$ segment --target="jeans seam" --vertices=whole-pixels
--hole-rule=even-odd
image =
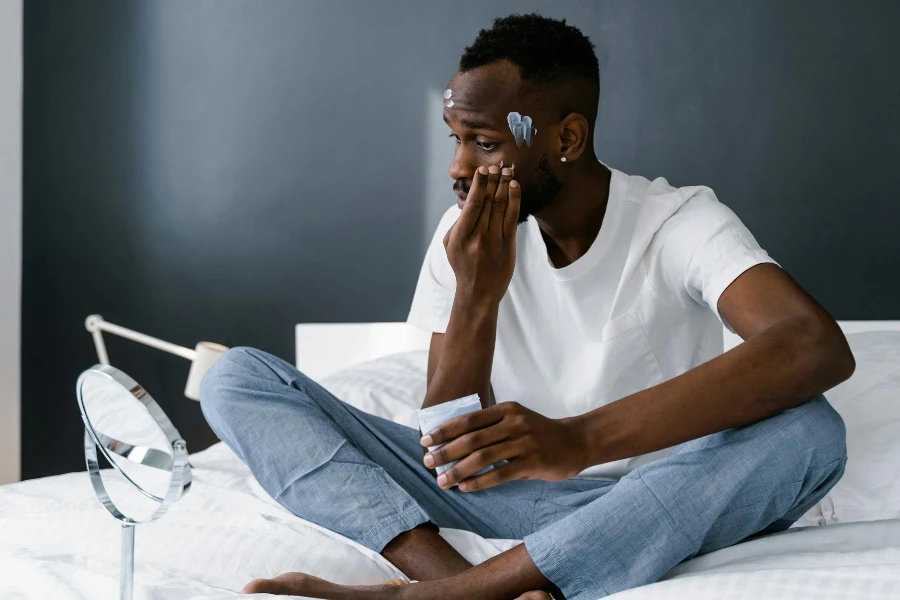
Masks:
[[[846,462],[847,459],[846,454],[844,457],[834,460],[819,467],[810,467],[810,471],[822,470],[827,469],[832,467],[838,463],[842,462]]]
[[[751,507],[756,507],[772,500],[772,498],[780,492],[773,493],[775,494],[770,493],[764,499],[737,507],[731,509],[726,512],[721,513],[719,516],[721,518]],[[802,480],[798,481],[793,481],[785,482],[780,486],[783,492],[784,486],[793,485],[798,485],[802,487]]]
[[[543,497],[546,495],[547,487],[546,482],[542,489],[540,494],[535,498],[532,504],[532,524],[530,529],[532,533],[536,531],[537,525],[536,521],[537,515],[537,507],[538,503],[542,501]]]

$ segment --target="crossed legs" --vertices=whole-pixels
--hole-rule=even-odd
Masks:
[[[497,488],[471,493],[440,489],[423,464],[418,432],[346,405],[284,361],[257,350],[240,348],[228,352],[205,377],[200,395],[203,411],[212,428],[247,464],[264,489],[290,511],[379,552],[409,577],[423,583],[408,586],[338,586],[306,575],[292,574],[255,584],[255,590],[329,598],[514,598],[531,590],[554,589],[569,600],[590,600],[656,580],[683,559],[733,544],[758,532],[784,529],[824,495],[841,476],[845,459],[843,422],[822,397],[759,423],[709,436],[684,444],[665,458],[643,466],[616,483],[585,480],[511,482]],[[486,537],[524,539],[526,543],[472,568],[438,533],[438,526],[465,529]]]

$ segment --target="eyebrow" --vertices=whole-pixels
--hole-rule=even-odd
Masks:
[[[477,121],[472,121],[465,119],[461,119],[460,124],[464,127],[470,129],[484,129],[493,131],[497,131],[493,126],[485,122]],[[445,115],[443,121],[449,125],[449,121]]]

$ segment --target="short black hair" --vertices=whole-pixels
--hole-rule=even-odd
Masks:
[[[557,20],[533,13],[525,15],[517,14],[495,19],[491,28],[481,30],[472,45],[466,48],[460,60],[459,70],[465,72],[501,60],[506,59],[518,67],[523,80],[537,86],[568,80],[583,78],[595,84],[599,92],[599,66],[594,44],[578,28],[567,24],[565,20]]]

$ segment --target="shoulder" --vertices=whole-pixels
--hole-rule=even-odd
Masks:
[[[689,186],[678,188],[670,188],[669,192],[649,196],[652,201],[670,203],[670,214],[660,223],[651,246],[658,250],[663,246],[682,244],[688,246],[693,246],[721,232],[728,230],[738,230],[749,234],[737,215],[727,206],[720,202],[712,189],[705,186]]]
[[[641,204],[655,204],[666,205],[677,209],[687,201],[696,198],[717,201],[713,190],[706,186],[692,186],[676,187],[670,184],[665,177],[658,177],[652,180],[642,176],[628,174],[613,168],[607,167],[611,172],[612,183],[625,200]]]
[[[712,189],[706,186],[674,187],[663,177],[652,180],[639,176],[628,175],[614,170],[613,184],[622,199],[638,206],[635,234],[632,243],[632,251],[646,256],[658,254],[663,246],[693,241],[712,235],[715,230],[724,225],[742,225],[733,211],[719,201]]]

